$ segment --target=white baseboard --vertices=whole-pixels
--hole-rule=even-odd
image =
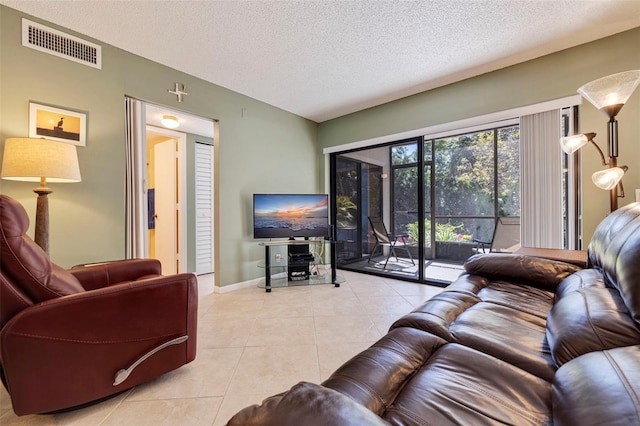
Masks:
[[[230,292],[254,286],[258,286],[261,282],[264,287],[264,277],[260,277],[255,279],[228,285],[222,287],[214,286],[213,292],[221,294]],[[331,269],[330,265],[316,265],[317,271],[324,274],[330,273]],[[285,271],[279,278],[286,278],[286,273]],[[273,277],[278,279],[278,275],[274,275]]]
[[[214,288],[214,293],[218,293],[221,294],[230,292],[250,287],[256,286],[265,278],[258,278],[246,281],[220,287],[216,286]]]

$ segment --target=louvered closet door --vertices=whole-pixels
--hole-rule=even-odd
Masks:
[[[214,273],[213,216],[213,146],[206,144],[196,142],[195,147],[195,170],[196,208],[196,274]]]

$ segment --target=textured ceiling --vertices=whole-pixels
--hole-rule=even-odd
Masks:
[[[2,4],[95,38],[104,42],[310,119],[319,122],[521,62],[640,26],[640,0],[473,0],[389,1],[202,1],[114,1],[106,0],[54,1],[0,0]]]

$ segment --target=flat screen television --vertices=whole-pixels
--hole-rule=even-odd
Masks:
[[[324,194],[253,194],[253,233],[255,239],[291,238],[300,237],[329,237],[329,225],[328,196]]]

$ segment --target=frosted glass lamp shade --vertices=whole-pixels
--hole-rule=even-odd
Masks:
[[[636,88],[640,83],[640,70],[632,70],[603,77],[588,83],[579,88],[578,92],[586,99],[597,108],[602,111],[610,117],[615,117],[627,101]]]
[[[163,115],[161,122],[163,126],[172,129],[179,127],[180,124],[178,119],[174,116],[168,115]]]
[[[562,137],[560,141],[561,147],[564,152],[569,155],[580,149],[582,147],[587,144],[589,140],[587,136],[583,134],[575,135],[564,137]]]
[[[44,139],[28,138],[7,138],[5,142],[1,176],[3,179],[20,181],[39,182],[44,178],[51,183],[80,182],[81,178],[77,156],[76,145]]]
[[[596,172],[592,175],[592,179],[595,185],[600,188],[606,190],[611,190],[615,188],[618,184],[622,178],[625,172],[624,168],[616,167],[607,169]]]

